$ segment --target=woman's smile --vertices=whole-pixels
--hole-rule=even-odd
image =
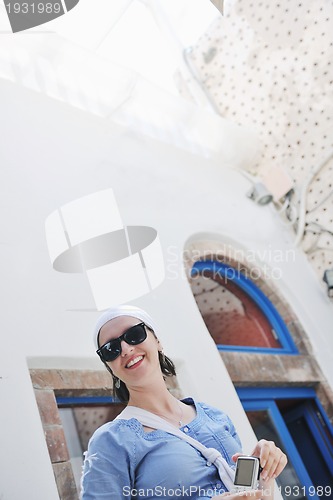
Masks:
[[[133,369],[139,366],[142,362],[144,358],[144,356],[142,355],[134,355],[127,363],[125,366],[126,369]]]

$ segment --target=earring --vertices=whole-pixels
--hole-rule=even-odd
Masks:
[[[118,390],[120,387],[120,382],[121,382],[119,378],[117,378],[115,384],[115,386]]]

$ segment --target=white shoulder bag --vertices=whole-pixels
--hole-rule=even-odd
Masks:
[[[203,456],[207,459],[207,465],[213,464],[218,469],[219,475],[224,484],[230,492],[234,487],[234,478],[235,472],[228,464],[219,451],[214,448],[208,448],[196,440],[192,438],[177,428],[158,416],[150,412],[134,406],[128,406],[115,418],[128,420],[135,417],[143,425],[155,429],[159,429],[176,436],[186,441],[192,446],[200,451]]]

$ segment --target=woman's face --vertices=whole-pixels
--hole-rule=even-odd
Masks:
[[[158,341],[146,326],[147,337],[143,342],[137,345],[129,345],[123,339],[121,342],[121,353],[115,360],[108,363],[115,376],[119,378],[127,385],[128,389],[132,387],[140,385],[156,371],[161,372],[158,356],[158,350],[162,350]],[[121,316],[108,321],[101,329],[99,335],[99,346],[103,345],[109,341],[117,338],[123,334],[129,328],[142,322],[139,319],[128,316]]]

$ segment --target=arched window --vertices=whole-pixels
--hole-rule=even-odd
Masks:
[[[271,353],[283,353],[296,354],[298,351],[282,318],[272,303],[260,289],[245,274],[230,266],[216,261],[206,261],[196,261],[191,272],[191,280],[192,290],[201,313],[208,329],[215,342],[220,350],[241,350]]]

